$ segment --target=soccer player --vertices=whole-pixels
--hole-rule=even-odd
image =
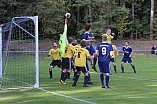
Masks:
[[[113,38],[114,38],[115,34],[113,33],[111,33],[111,29],[110,28],[106,28],[106,34],[101,35],[103,36],[103,35],[107,36],[107,43],[110,43]]]
[[[75,52],[80,48],[81,48],[80,43],[81,43],[81,39],[77,39],[75,43],[77,44],[74,46]],[[73,67],[74,75],[73,80],[74,80],[77,74],[77,71],[75,67],[74,68],[74,64],[73,63]]]
[[[102,88],[106,88],[106,89],[110,88],[108,84],[109,84],[109,75],[110,71],[109,66],[109,60],[110,58],[113,54],[113,49],[111,44],[107,43],[107,36],[106,35],[102,36],[102,43],[98,44],[96,48],[96,53],[93,55],[97,56],[98,54],[98,63],[101,75],[100,73],[101,84],[102,82]],[[104,86],[104,74],[105,72],[106,80],[106,86]]]
[[[112,45],[114,52],[113,50],[113,55],[110,59],[110,62],[112,62],[115,72],[116,73],[117,73],[116,69],[115,60],[115,50],[117,54],[117,58],[118,56],[118,51],[115,45]],[[112,44],[112,40],[111,43],[109,44]]]
[[[85,49],[86,43],[87,42],[83,41],[81,43],[81,48],[78,49],[75,53],[73,57],[74,63],[75,61],[75,66],[77,70],[77,75],[72,86],[75,87],[73,86],[78,86],[76,84],[78,80],[80,75],[81,75],[81,70],[83,72],[85,76],[84,79],[84,83],[83,87],[89,87],[85,84],[87,84],[88,78],[88,69],[86,67],[86,57],[91,63],[91,67],[93,64],[91,58],[88,56],[90,56],[88,51],[89,50]]]
[[[67,19],[66,17],[65,22],[64,30],[63,34],[59,34],[59,39],[60,51],[61,59],[63,56],[65,51],[65,47],[67,44]]]
[[[66,44],[65,51],[65,52],[62,58],[62,72],[61,77],[60,84],[66,84],[65,81],[70,74],[71,72],[71,59],[74,53],[75,52],[74,47],[72,44],[73,39],[74,38],[70,37],[68,39],[69,44],[67,46]]]
[[[87,42],[88,41],[93,42],[94,37],[92,36],[91,31],[91,26],[89,25],[88,24],[85,28],[86,32],[82,35],[82,40]],[[93,59],[94,63],[94,64],[92,68],[93,69],[97,72],[96,67],[95,66],[97,61],[97,57],[94,57],[94,61]],[[91,44],[90,49],[91,53],[95,53],[95,50]]]
[[[49,56],[47,57],[52,56],[53,60],[50,65],[49,70],[50,78],[49,79],[53,78],[52,73],[52,68],[54,68],[57,64],[58,68],[61,68],[61,61],[60,54],[60,50],[61,49],[57,48],[57,43],[53,43],[53,49],[50,50],[48,55]]]
[[[124,45],[122,51],[124,54],[124,56],[122,60],[121,65],[122,72],[120,73],[124,73],[124,68],[123,64],[126,63],[127,60],[129,64],[130,63],[134,71],[134,73],[136,73],[135,66],[133,64],[132,60],[132,56],[133,52],[131,47],[127,45],[129,45],[129,43],[127,40],[125,43],[125,47]]]

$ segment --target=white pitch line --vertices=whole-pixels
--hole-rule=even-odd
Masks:
[[[139,99],[152,98],[157,98],[157,96],[153,96],[151,97],[128,97],[116,98],[101,98],[89,99],[85,99],[88,100],[95,100],[108,99]]]
[[[157,81],[157,80],[146,79],[142,79],[131,77],[119,76],[115,75],[111,75],[111,76],[116,77],[120,77],[132,79],[141,80],[153,81]],[[95,74],[99,74],[101,73],[89,72]],[[125,74],[125,73],[124,72],[124,74]]]
[[[53,92],[40,88],[37,89],[50,93],[60,96],[64,97],[78,101],[79,101],[90,104],[98,104],[96,103],[91,102],[81,99],[79,99],[72,97],[61,94]]]

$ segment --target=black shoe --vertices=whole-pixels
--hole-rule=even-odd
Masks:
[[[91,82],[87,82],[88,85],[95,85]]]
[[[113,75],[111,73],[108,75]]]
[[[107,86],[105,86],[105,89],[113,89],[111,87]]]
[[[105,88],[105,86],[102,86],[102,88]]]
[[[78,85],[74,84],[71,86],[74,87]]]
[[[49,79],[52,79],[54,77],[49,77]]]
[[[84,87],[88,87],[90,86],[84,85],[82,86]]]
[[[95,72],[97,72],[96,67],[92,67],[92,70],[93,68]]]

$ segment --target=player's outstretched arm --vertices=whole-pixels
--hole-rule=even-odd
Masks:
[[[95,53],[93,53],[94,57],[98,57],[98,52],[97,49]]]
[[[132,57],[133,52],[130,52],[132,53],[128,56],[131,57]]]
[[[52,54],[48,54],[48,58],[50,56],[52,56]]]

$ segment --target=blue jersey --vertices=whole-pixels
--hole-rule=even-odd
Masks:
[[[85,32],[82,36],[82,39],[89,40],[93,39],[92,38],[92,34],[90,33]]]
[[[129,45],[126,49],[126,46],[123,46],[122,50],[124,51],[124,56],[125,58],[129,58],[130,53],[131,55],[132,49]]]
[[[99,51],[98,62],[103,62],[105,64],[109,64],[110,52],[113,51],[113,48],[111,44],[107,43],[101,43],[97,45],[96,50]]]

